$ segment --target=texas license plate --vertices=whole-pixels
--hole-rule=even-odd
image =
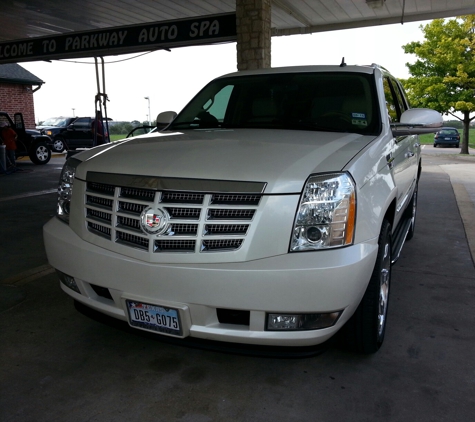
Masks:
[[[143,303],[135,301],[126,300],[129,317],[130,325],[141,328],[171,335],[181,336],[182,332],[178,310],[176,309]]]

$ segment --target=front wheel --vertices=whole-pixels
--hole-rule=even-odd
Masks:
[[[32,146],[31,150],[30,151],[29,156],[32,162],[39,165],[40,164],[46,164],[50,161],[51,157],[51,151],[48,147],[46,143],[46,142],[41,141],[43,142],[38,142]]]
[[[384,220],[378,241],[378,253],[374,269],[365,293],[357,309],[354,314],[346,324],[342,331],[343,339],[347,347],[354,351],[367,354],[375,353],[381,346],[384,339],[386,328],[388,309],[391,274],[391,226],[388,221]]]
[[[65,144],[63,138],[59,137],[58,137],[53,140],[52,149],[54,152],[59,153],[63,152],[65,148]]]

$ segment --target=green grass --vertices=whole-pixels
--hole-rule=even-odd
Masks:
[[[127,134],[119,134],[121,135],[115,134],[111,134],[110,137],[111,142],[118,141],[116,140],[121,140],[126,138]]]
[[[434,134],[423,134],[425,135],[420,135],[419,137],[421,144],[426,145],[428,145],[433,144],[434,138]],[[475,129],[470,129],[469,132],[469,147],[471,148],[475,148]],[[462,130],[459,130],[461,137],[461,141],[462,139]]]

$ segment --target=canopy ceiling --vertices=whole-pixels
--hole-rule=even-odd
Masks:
[[[178,21],[191,22],[204,16],[221,15],[233,20],[236,7],[236,0],[40,0],[3,0],[0,15],[0,63],[28,61],[28,58],[14,57],[12,47],[12,43],[24,40],[46,40],[61,36],[70,36],[76,33],[106,31],[123,27],[147,25]],[[371,26],[475,14],[475,0],[272,0],[272,35],[276,36],[309,33],[367,26]],[[190,44],[194,40],[198,44],[203,43],[235,41],[235,36],[228,33],[215,39],[189,40],[185,43],[141,46],[127,46],[110,54],[133,52],[157,48],[171,48]],[[68,56],[80,57],[91,56],[91,52],[78,50]],[[48,43],[43,43],[43,48],[47,47]],[[28,49],[27,44],[21,48]]]

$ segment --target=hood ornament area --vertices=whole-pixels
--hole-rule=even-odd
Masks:
[[[143,232],[147,234],[155,235],[159,235],[165,233],[168,228],[169,224],[169,216],[167,212],[161,208],[147,207],[142,212],[140,218],[140,226]]]

